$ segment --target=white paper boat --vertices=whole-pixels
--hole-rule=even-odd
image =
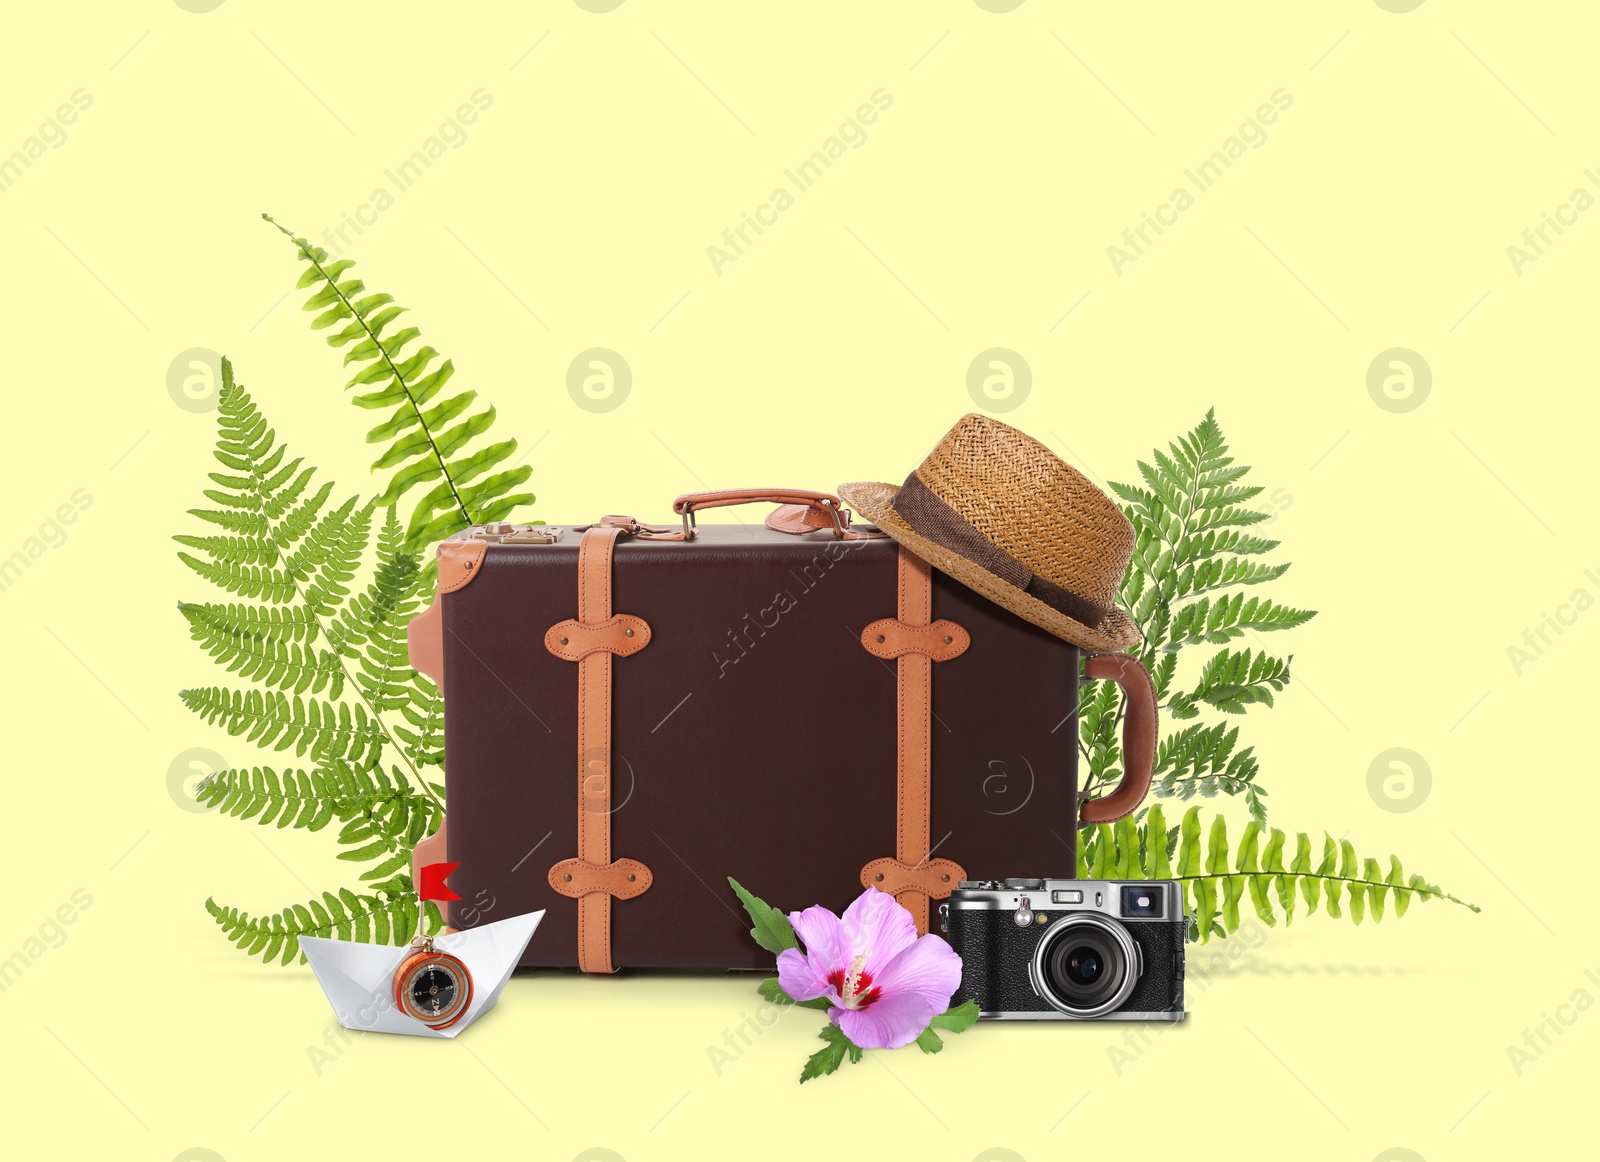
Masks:
[[[402,1013],[394,999],[394,974],[401,963],[414,949],[303,936],[299,942],[342,1027],[354,1030],[452,1039],[494,1005],[544,914],[542,910],[434,938],[434,948],[461,958],[472,974],[475,992],[464,1018],[447,1028],[436,1030]]]

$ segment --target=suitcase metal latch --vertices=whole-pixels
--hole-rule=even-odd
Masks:
[[[504,523],[486,525],[471,531],[469,535],[472,539],[504,544],[551,544],[558,540],[562,531],[559,526],[526,525],[516,526]]]

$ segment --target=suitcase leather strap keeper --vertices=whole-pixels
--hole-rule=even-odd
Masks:
[[[651,870],[636,860],[611,858],[611,683],[614,657],[625,658],[649,645],[650,628],[641,618],[612,614],[612,557],[616,541],[638,523],[626,518],[606,518],[629,523],[603,523],[588,527],[581,535],[578,566],[578,618],[553,625],[545,634],[545,646],[555,656],[578,664],[578,855],[551,866],[547,877],[552,890],[578,900],[579,967],[585,972],[614,973],[611,955],[611,898],[630,899],[649,889],[652,879]]]
[[[929,899],[944,899],[967,873],[950,859],[931,859],[931,737],[933,664],[959,656],[971,642],[967,630],[948,620],[932,622],[932,567],[902,547],[898,553],[898,617],[871,623],[860,636],[864,648],[879,657],[897,659],[897,816],[895,856],[872,860],[859,871],[862,885],[890,892],[913,916],[919,936],[928,931]]]

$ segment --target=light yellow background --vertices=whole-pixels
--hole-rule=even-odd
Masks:
[[[1581,990],[1600,998],[1590,839],[1597,805],[1590,738],[1599,615],[1585,613],[1518,675],[1506,651],[1581,589],[1600,597],[1591,474],[1595,419],[1592,331],[1600,215],[1583,215],[1518,275],[1506,249],[1585,186],[1597,153],[1591,17],[1581,6],[1430,2],[1400,15],[1370,3],[1127,8],[1044,3],[995,14],[967,0],[865,6],[625,5],[601,15],[564,0],[474,7],[229,2],[209,14],[143,2],[11,8],[0,85],[0,157],[19,147],[79,88],[94,99],[66,136],[0,194],[7,413],[0,557],[20,549],[78,488],[93,503],[0,599],[4,633],[8,853],[0,957],[19,949],[78,888],[94,900],[4,994],[7,1154],[157,1159],[378,1156],[609,1158],[792,1157],[986,1159],[1101,1157],[1495,1158],[1531,1148],[1590,1153],[1598,1016],[1584,1013],[1519,1077],[1506,1050]],[[1190,1019],[1116,1070],[1122,1025],[978,1026],[934,1056],[886,1052],[801,1088],[818,1015],[788,1013],[718,1075],[707,1052],[757,1007],[753,979],[522,975],[483,1024],[453,1043],[364,1036],[316,1067],[334,1022],[307,969],[267,969],[230,948],[201,907],[207,895],[260,912],[352,880],[330,840],[185,811],[166,789],[169,764],[195,746],[250,764],[256,752],[188,715],[175,692],[222,679],[189,638],[174,603],[210,594],[173,556],[212,459],[213,416],[180,409],[165,388],[169,363],[191,346],[226,352],[283,437],[349,491],[368,490],[365,415],[343,402],[339,363],[289,297],[299,264],[261,210],[318,241],[480,88],[493,105],[348,251],[371,288],[392,292],[531,452],[537,517],[571,522],[618,510],[660,520],[680,490],[901,478],[971,402],[966,367],[981,349],[1009,347],[1032,367],[1032,395],[1006,416],[1100,479],[1134,480],[1134,460],[1216,410],[1295,566],[1272,595],[1321,615],[1267,647],[1294,654],[1295,680],[1275,710],[1248,717],[1275,825],[1347,837],[1483,906],[1481,915],[1438,902],[1376,927],[1316,918],[1240,940],[1209,983],[1191,976]],[[881,87],[894,104],[779,222],[718,275],[706,249]],[[1135,262],[1116,273],[1108,249],[1280,88],[1293,107]],[[564,387],[572,356],[597,345],[624,355],[633,394],[612,413],[580,409]],[[1391,412],[1367,393],[1368,364],[1392,346],[1420,354],[1434,380],[1423,407]],[[1368,793],[1368,767],[1392,746],[1424,756],[1432,794],[1406,814]]]

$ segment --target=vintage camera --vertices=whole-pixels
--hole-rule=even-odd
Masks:
[[[962,982],[951,1003],[977,1002],[982,1018],[1023,1020],[1104,1019],[1176,1022],[1183,1019],[1184,946],[1188,925],[1182,890],[1176,882],[1156,880],[1134,882],[1019,878],[1000,881],[963,881],[939,910],[949,943],[963,960]]]

